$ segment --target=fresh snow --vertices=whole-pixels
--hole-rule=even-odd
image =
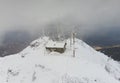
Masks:
[[[40,38],[34,41],[25,49],[21,52],[17,54],[8,56],[3,58],[0,58],[0,83],[120,83],[120,64],[116,61],[113,60],[105,55],[101,53],[96,51],[88,45],[81,40],[77,39],[75,41],[75,57],[73,57],[73,46],[70,46],[70,39],[66,40],[67,45],[65,53],[59,54],[61,53],[54,52],[50,52],[46,51],[45,47],[48,43],[49,41],[53,41],[46,37],[42,37],[44,38]]]

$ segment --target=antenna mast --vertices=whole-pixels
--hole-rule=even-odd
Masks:
[[[73,33],[73,57],[75,57],[75,33]]]

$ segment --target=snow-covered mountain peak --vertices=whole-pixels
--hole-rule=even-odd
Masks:
[[[40,53],[39,57],[40,56],[46,56],[44,55],[51,56],[49,55],[53,56],[51,55],[56,56],[56,55],[60,56],[64,56],[67,57],[65,56],[73,57],[73,49],[75,49],[75,57],[78,58],[84,59],[87,60],[94,61],[96,63],[98,62],[101,63],[105,64],[103,62],[105,61],[107,57],[103,54],[96,51],[91,47],[85,43],[81,40],[76,38],[75,40],[75,44],[73,48],[73,44],[70,45],[71,41],[72,41],[71,39],[67,39],[63,41],[54,41],[52,40],[48,37],[43,37],[41,38],[40,38],[34,41],[25,49],[21,52],[22,55],[33,52],[34,53]],[[66,42],[67,44],[66,49],[64,53],[52,52],[48,52],[45,47],[47,47],[45,46],[49,43],[53,43],[51,42],[58,42],[56,43],[61,42]]]
[[[25,49],[21,52],[17,54],[13,55],[3,58],[0,59],[0,83],[120,83],[120,64],[117,62],[109,58],[103,54],[99,52],[96,51],[88,45],[81,40],[77,39],[75,39],[75,45],[71,44],[70,39],[68,39],[64,41],[66,44],[66,50],[62,53],[51,51],[53,52],[51,52],[46,49],[46,45],[50,42],[57,42],[51,40],[47,37],[42,37],[44,38],[40,38],[34,41]],[[75,49],[75,57],[73,57],[73,49]]]

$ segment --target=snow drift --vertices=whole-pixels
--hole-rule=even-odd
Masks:
[[[117,62],[109,58],[103,54],[99,52],[96,51],[82,41],[78,39],[74,40],[76,41],[75,46],[75,52],[76,56],[74,57],[73,58],[72,51],[72,47],[70,47],[70,39],[66,40],[67,44],[66,50],[65,52],[61,54],[56,52],[52,52],[46,51],[45,46],[49,40],[50,41],[48,37],[42,37],[44,38],[40,38],[34,41],[25,49],[21,52],[17,54],[5,57],[4,58],[0,58],[0,83],[120,83],[120,64]]]

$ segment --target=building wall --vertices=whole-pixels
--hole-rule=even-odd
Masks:
[[[65,48],[45,48],[51,52],[53,51],[57,52],[62,53],[65,51]]]

